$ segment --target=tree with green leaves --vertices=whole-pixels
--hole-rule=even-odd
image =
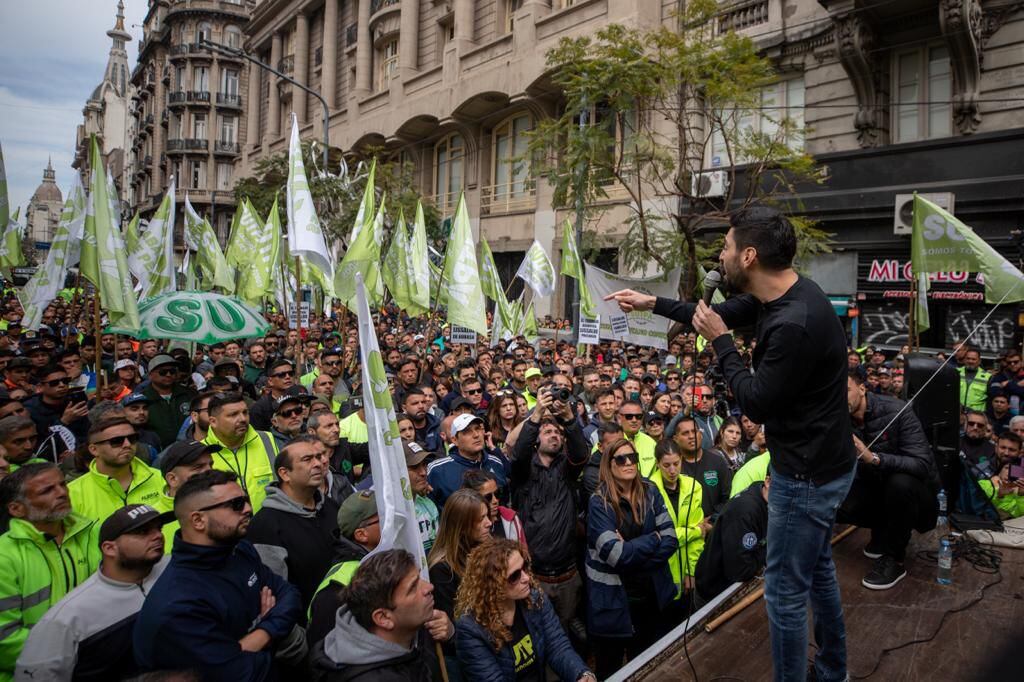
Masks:
[[[760,55],[751,39],[717,31],[718,3],[714,0],[680,1],[674,24],[642,29],[612,24],[587,37],[565,38],[546,55],[552,81],[562,90],[563,100],[559,116],[540,121],[531,136],[528,155],[535,173],[553,185],[555,205],[583,212],[588,227],[596,226],[609,207],[610,189],[629,198],[630,210],[625,238],[618,244],[625,266],[634,272],[655,263],[663,271],[683,264],[679,296],[690,298],[696,289],[698,266],[716,263],[722,231],[730,211],[756,203],[786,206],[799,236],[798,260],[828,250],[828,235],[799,213],[795,186],[824,181],[813,159],[801,150],[802,125],[762,106],[760,89],[780,78],[770,59]],[[727,151],[720,164],[729,181],[723,197],[712,197],[700,188],[701,169],[714,139]],[[771,123],[755,133],[748,121],[757,110]],[[585,253],[601,242],[589,228],[579,249]]]
[[[320,152],[318,143],[302,142],[303,162],[308,171],[310,189],[321,225],[330,243],[346,247],[366,185],[371,158],[376,157],[375,190],[377,198],[386,197],[385,228],[390,236],[400,209],[407,215],[415,215],[417,202],[423,198],[415,188],[413,164],[382,160],[382,150],[367,149],[364,159],[343,168],[340,174],[323,174],[320,164]],[[253,175],[239,180],[234,189],[236,200],[248,198],[261,218],[265,218],[277,197],[281,224],[286,225],[284,190],[288,175],[288,153],[282,152],[261,160],[256,164]],[[428,239],[441,244],[442,232],[440,216],[432,204],[424,202],[423,207]]]

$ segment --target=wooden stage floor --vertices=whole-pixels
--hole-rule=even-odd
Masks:
[[[852,679],[893,680],[929,680],[1024,679],[1024,550],[1002,549],[1001,582],[986,589],[981,601],[961,612],[947,616],[940,629],[940,620],[946,611],[960,607],[978,597],[983,587],[1000,579],[998,575],[982,573],[961,559],[954,566],[954,582],[950,587],[936,584],[936,566],[918,557],[917,552],[936,548],[934,533],[913,536],[907,558],[908,575],[895,587],[884,592],[865,589],[860,581],[872,562],[861,554],[870,534],[861,528],[834,546],[847,630],[849,672]],[[767,618],[762,598],[711,634],[698,627],[687,637],[687,648],[699,682],[717,680],[770,681],[772,677]],[[649,682],[694,680],[680,639],[629,679]],[[1013,654],[1019,675],[990,677],[984,669],[1009,650]],[[932,638],[927,642],[910,645],[882,656],[882,650],[913,640]],[[813,657],[813,634],[808,656]]]

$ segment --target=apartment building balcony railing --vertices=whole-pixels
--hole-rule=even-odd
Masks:
[[[208,104],[211,100],[211,96],[209,91],[188,91],[188,101],[192,103],[204,103]]]
[[[153,159],[152,155],[146,155],[144,158],[143,165],[148,168],[152,166],[153,160]]]
[[[242,104],[241,99],[239,94],[235,94],[218,92],[216,96],[216,102],[218,106],[236,108],[240,108]]]
[[[731,31],[740,31],[753,26],[768,23],[769,19],[769,6],[770,0],[747,0],[724,9],[718,18],[718,33],[725,33]]]
[[[295,64],[294,55],[287,55],[279,60],[277,67],[277,70],[281,72],[289,75],[293,73]]]
[[[509,213],[531,210],[536,207],[536,186],[532,180],[519,179],[514,181],[481,187],[481,215],[489,215]]]
[[[185,150],[185,139],[168,139],[166,142],[166,147],[168,152],[177,152]]]
[[[206,138],[186,138],[184,141],[185,150],[196,151],[204,151],[208,150],[209,142]]]
[[[370,14],[371,16],[383,9],[392,6],[400,4],[400,0],[371,0],[370,5]]]
[[[177,105],[183,105],[187,100],[187,93],[184,91],[177,91],[173,92],[170,92],[168,96],[168,104],[172,106]]]
[[[462,189],[451,192],[432,195],[424,198],[435,207],[442,216],[450,215],[454,213]]]
[[[161,116],[161,125],[167,127],[169,120],[169,109],[163,109]]]
[[[144,121],[144,125],[147,130],[152,130],[155,122],[154,115],[151,113],[145,116]]]
[[[241,152],[239,143],[232,141],[226,141],[219,140],[215,141],[214,152],[218,154],[227,154],[236,155]]]

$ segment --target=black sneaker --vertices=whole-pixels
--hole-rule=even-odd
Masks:
[[[876,545],[873,541],[869,541],[863,550],[864,557],[875,560],[882,556],[882,551],[880,546]]]
[[[883,555],[876,560],[872,569],[862,580],[862,585],[868,589],[879,590],[885,590],[893,587],[907,574],[903,564],[891,556]]]

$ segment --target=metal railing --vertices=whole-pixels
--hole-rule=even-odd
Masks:
[[[375,14],[382,9],[391,6],[400,4],[400,0],[371,0],[370,7],[370,15]]]
[[[166,143],[166,147],[168,152],[181,151],[185,149],[185,139],[168,139]]]
[[[188,100],[192,102],[209,103],[211,99],[210,92],[208,91],[188,91]]]
[[[440,194],[430,195],[424,199],[434,205],[436,209],[440,212],[442,216],[449,215],[453,213],[455,209],[462,189],[451,192]]]
[[[185,103],[187,100],[187,93],[184,91],[177,91],[169,93],[168,98],[168,103],[172,105]]]
[[[509,182],[481,187],[481,214],[498,214],[529,210],[536,207],[536,184],[531,178],[521,178]]]
[[[146,168],[152,166],[153,158],[151,155],[146,155],[144,158],[143,164]]]
[[[151,129],[153,126],[155,121],[154,116],[152,113],[146,115],[144,121],[144,125],[147,129]]]
[[[235,94],[218,92],[216,98],[216,103],[222,106],[237,107],[241,106],[240,94]]]
[[[214,152],[217,153],[238,154],[240,151],[240,146],[238,142],[217,140],[215,141]]]
[[[186,138],[184,141],[186,150],[207,150],[209,142],[207,139],[193,138]]]

